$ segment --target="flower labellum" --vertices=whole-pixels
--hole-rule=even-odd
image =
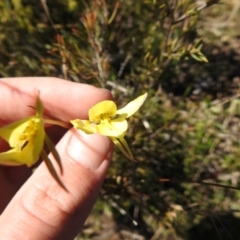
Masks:
[[[0,164],[8,166],[15,166],[26,165],[30,167],[35,164],[38,160],[40,156],[43,158],[51,174],[58,183],[66,190],[66,189],[59,178],[51,162],[43,148],[45,142],[50,151],[51,151],[62,172],[62,168],[60,158],[56,150],[54,145],[49,138],[45,132],[44,127],[44,120],[42,116],[43,110],[42,104],[38,96],[36,103],[36,115],[25,118],[7,125],[0,128],[0,137],[10,144],[10,150],[0,153]]]
[[[99,134],[110,137],[114,143],[122,152],[125,156],[134,161],[133,155],[124,137],[128,127],[127,118],[133,115],[142,105],[147,97],[147,92],[129,103],[121,109],[117,110],[117,106],[113,101],[107,100],[98,103],[92,107],[89,111],[89,120],[83,120],[77,119],[70,121],[76,129],[79,129],[83,131],[88,134],[98,133]]]

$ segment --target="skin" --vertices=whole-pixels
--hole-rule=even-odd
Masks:
[[[33,175],[31,169],[24,166],[16,167],[12,167],[0,166],[0,210],[2,214],[0,216],[0,238],[11,240],[29,239],[34,240],[73,239],[82,227],[94,204],[98,195],[106,173],[109,166],[113,148],[109,138],[101,136],[97,134],[87,135],[72,128],[67,131],[55,126],[48,126],[47,131],[50,137],[55,143],[63,165],[64,173],[61,175],[57,165],[50,155],[50,158],[62,181],[68,190],[68,193],[62,189],[51,176],[44,163],[39,164]],[[27,106],[34,106],[38,91],[44,107],[44,113],[67,122],[75,118],[87,119],[88,115],[88,109],[100,101],[111,99],[110,93],[106,90],[83,84],[75,83],[55,78],[30,77],[32,78],[8,78],[0,79],[0,127],[4,125],[35,114],[35,110]],[[0,151],[5,151],[7,148],[7,144],[0,139]]]

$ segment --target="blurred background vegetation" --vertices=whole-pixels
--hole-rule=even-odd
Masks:
[[[103,187],[100,198],[78,239],[114,240],[123,239],[179,240],[218,239],[239,239],[240,209],[239,197],[240,155],[239,139],[240,135],[240,95],[239,91],[240,77],[240,0],[138,0],[57,0],[53,1],[39,0],[0,0],[0,77],[27,76],[53,76],[109,89],[120,107],[144,92],[148,92],[148,100],[136,115],[130,118],[130,127],[126,137],[138,163],[130,162],[116,149],[112,165]]]

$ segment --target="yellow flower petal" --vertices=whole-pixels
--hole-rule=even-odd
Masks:
[[[25,153],[31,156],[31,157],[27,162],[26,160],[26,165],[28,166],[32,166],[39,158],[40,154],[43,149],[44,144],[45,134],[44,125],[40,125],[38,129],[37,133],[32,140],[32,141],[27,144],[26,149],[23,149],[23,152],[27,152]],[[32,152],[32,156],[31,154]]]
[[[9,142],[10,146],[12,149],[8,151],[0,153],[0,164],[7,165],[21,165],[25,164],[29,167],[36,163],[42,150],[44,142],[45,134],[43,124],[40,124],[34,136],[31,136],[31,133],[27,132],[26,130],[29,125],[28,124],[33,118],[27,118],[27,122],[23,123],[22,124],[22,120],[17,122],[13,124],[8,125],[0,129],[0,136],[4,138],[5,140]],[[11,131],[13,126],[20,121],[21,125],[17,127],[13,130],[11,135],[9,135],[9,131]],[[22,139],[24,136],[24,134],[30,134],[27,139]]]
[[[127,118],[134,114],[142,105],[147,97],[147,93],[144,94],[135,99],[129,103],[124,107],[121,109],[117,110],[117,114],[121,115],[121,117]]]
[[[69,121],[73,124],[74,128],[81,130],[88,134],[92,134],[96,132],[96,131],[95,127],[92,126],[90,121],[86,120],[74,119],[76,120],[73,120]]]
[[[0,136],[4,139],[9,142],[10,146],[12,147],[16,146],[19,141],[19,139],[15,136],[19,136],[24,133],[32,132],[33,135],[39,126],[43,126],[43,122],[40,118],[36,117],[29,117],[27,118],[26,118],[0,128]]]
[[[111,121],[105,120],[101,121],[101,123],[95,126],[96,129],[99,134],[106,136],[113,137],[117,137],[121,135],[127,130],[128,126],[128,125],[127,121],[123,118],[119,118]]]
[[[103,119],[108,118],[115,117],[117,109],[116,105],[113,101],[107,100],[100,102],[93,106],[89,111],[89,120],[92,122],[96,122],[96,123],[102,120]]]
[[[0,153],[0,163],[1,165],[10,166],[18,166],[23,165],[22,159],[19,159],[19,152],[16,151],[16,149],[11,149],[11,150],[4,152]]]

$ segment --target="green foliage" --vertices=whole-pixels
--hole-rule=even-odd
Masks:
[[[219,100],[217,104],[206,98],[198,101],[190,100],[189,96],[192,91],[191,83],[178,95],[174,95],[174,89],[186,71],[191,76],[197,77],[197,68],[204,65],[207,59],[202,52],[202,36],[198,35],[202,12],[219,1],[209,1],[200,5],[194,0],[183,1],[147,0],[136,1],[112,0],[107,1],[101,0],[82,1],[70,0],[43,1],[7,0],[0,0],[0,73],[1,77],[12,76],[54,76],[107,88],[111,91],[119,107],[123,106],[135,97],[147,91],[149,96],[145,104],[136,115],[130,118],[127,140],[138,163],[129,162],[120,152],[116,151],[113,160],[113,165],[108,174],[102,192],[102,197],[94,210],[92,217],[101,221],[101,215],[105,216],[119,227],[139,234],[149,239],[165,239],[166,235],[173,234],[187,238],[189,228],[200,223],[202,218],[233,209],[239,210],[238,204],[239,192],[226,188],[209,186],[200,184],[201,181],[231,185],[237,185],[240,152],[239,143],[239,114],[240,101],[237,97]],[[87,239],[104,230],[101,225],[92,221],[90,216],[90,233],[85,229],[84,233]],[[134,227],[131,219],[137,221],[139,225]],[[200,62],[196,67],[196,61]]]

